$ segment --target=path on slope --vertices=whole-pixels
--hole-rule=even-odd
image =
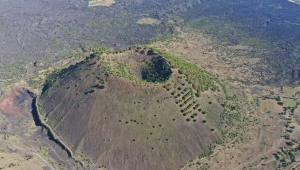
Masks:
[[[0,144],[6,145],[6,146],[14,148],[26,154],[34,155],[36,156],[44,162],[51,170],[55,170],[55,168],[43,157],[37,153],[32,151],[30,151],[26,149],[16,146],[13,145],[6,141],[0,139]]]
[[[60,156],[55,150],[51,145],[50,147],[50,144],[46,142],[43,142],[43,144],[47,145],[59,159],[65,163],[68,164],[69,168],[73,167],[72,166],[68,161],[60,157]],[[22,139],[19,135],[13,132],[9,131],[4,131],[0,130],[0,133],[8,133],[12,134],[20,139]],[[32,140],[31,140],[27,140],[29,141],[36,142]],[[7,141],[4,142],[8,143]],[[1,140],[0,142],[1,144]],[[11,143],[10,145],[12,145]]]

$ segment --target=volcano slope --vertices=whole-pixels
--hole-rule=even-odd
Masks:
[[[81,161],[83,165],[91,167],[105,167],[109,169],[176,169],[186,162],[200,155],[211,153],[215,143],[223,140],[220,130],[220,115],[223,110],[221,104],[225,102],[226,98],[222,89],[209,75],[194,65],[177,57],[151,49],[134,47],[122,52],[104,53],[95,52],[84,61],[52,75],[47,80],[42,94],[37,101],[41,117],[59,137],[70,149],[74,158]]]

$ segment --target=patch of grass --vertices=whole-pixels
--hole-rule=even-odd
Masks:
[[[293,97],[293,96],[296,92],[296,90],[294,88],[290,87],[283,87],[283,91],[285,96],[289,97]]]
[[[297,103],[296,102],[294,99],[283,98],[283,106],[286,107],[295,107]]]

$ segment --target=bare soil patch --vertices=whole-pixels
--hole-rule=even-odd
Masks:
[[[149,18],[143,18],[138,20],[137,22],[138,24],[147,25],[156,25],[161,23],[162,22],[156,19],[152,18],[147,17]]]
[[[32,98],[25,89],[20,89],[12,89],[8,95],[4,96],[0,103],[0,111],[5,114],[11,115],[26,114],[26,112],[25,110],[29,107],[30,109],[30,106],[28,106],[28,101],[32,99]]]
[[[116,2],[113,0],[90,0],[88,3],[89,8],[90,7],[97,6],[110,6]]]

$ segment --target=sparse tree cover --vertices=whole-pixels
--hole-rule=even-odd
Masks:
[[[185,94],[182,98],[184,101],[187,97],[192,96],[193,96],[193,93],[191,89],[187,94]]]
[[[187,78],[188,82],[193,85],[193,87],[197,92],[198,97],[202,91],[207,91],[208,89],[212,89],[214,91],[218,90],[218,87],[210,76],[201,69],[195,65],[185,60],[170,54],[164,51],[158,49],[152,48],[149,49],[150,53],[160,55],[169,62],[172,67],[172,68],[176,68],[179,69],[180,73],[184,74]]]
[[[164,82],[169,79],[169,78],[172,73],[171,67],[179,69],[182,74],[186,75],[188,82],[193,85],[193,87],[197,92],[198,97],[201,92],[210,89],[214,91],[218,89],[218,86],[215,84],[213,79],[206,73],[201,69],[195,65],[186,61],[185,60],[175,56],[167,53],[163,51],[152,48],[149,48],[148,55],[156,55],[147,64],[142,70],[142,78],[148,82]],[[101,61],[100,65],[101,69],[109,74],[111,74],[133,80],[138,81],[135,77],[127,73],[124,69],[125,66],[121,64],[114,66],[114,72],[112,69],[108,61],[104,61],[99,57]],[[94,48],[93,50],[95,56],[100,56],[104,53],[112,53],[111,51],[106,49],[102,49],[102,48],[98,50]],[[135,48],[139,51],[144,48],[140,46],[135,47],[130,47],[130,49]],[[168,89],[170,89],[170,86],[164,86]],[[178,87],[178,91],[182,89],[182,87]]]
[[[47,77],[45,80],[44,84],[43,85],[42,94],[44,94],[40,97],[43,98],[47,97],[47,93],[48,93],[50,88],[52,87],[53,83],[57,81],[58,79],[64,77],[62,76],[66,76],[65,75],[69,69],[72,69],[77,66],[69,66],[71,67],[60,69],[58,69],[54,71],[49,75]],[[78,64],[80,64],[84,62],[84,61],[80,63]]]
[[[191,97],[187,99],[184,103],[185,104],[189,103],[190,101],[194,99],[194,96],[191,96]]]
[[[182,110],[182,112],[186,112],[188,110],[193,107],[194,104],[192,103],[190,104],[186,107],[186,108]]]

